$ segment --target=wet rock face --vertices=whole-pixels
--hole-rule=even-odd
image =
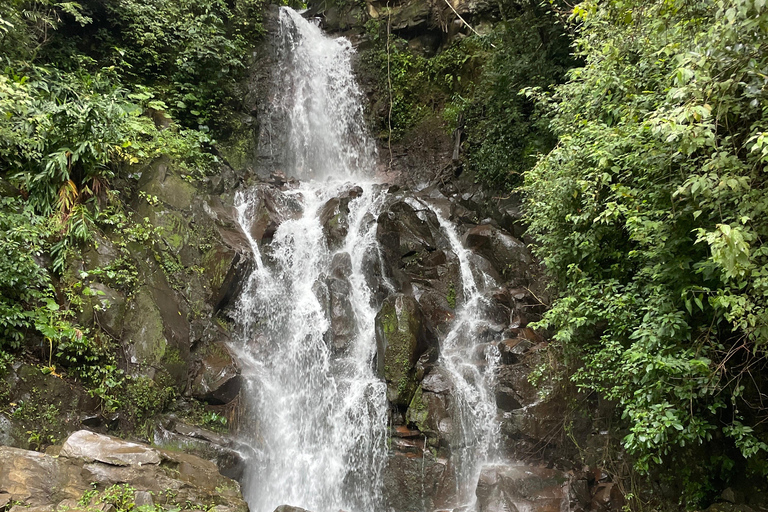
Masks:
[[[386,273],[392,279],[399,290],[410,291],[412,280],[437,279],[441,276],[436,267],[446,262],[445,254],[439,251],[432,231],[437,225],[434,214],[426,211],[417,212],[412,206],[402,201],[397,201],[378,217],[376,237],[380,244]]]
[[[405,453],[395,453],[391,455],[383,471],[382,480],[387,510],[410,511],[432,510],[444,504],[446,496],[451,490],[446,479],[447,463],[446,459],[438,459],[430,452],[426,452],[423,457]]]
[[[478,508],[478,512],[503,512],[516,511],[547,512],[559,512],[569,506],[569,501],[566,484],[568,479],[564,474],[558,471],[536,466],[506,466],[488,466],[483,469],[480,476],[476,492]]]
[[[434,345],[434,339],[428,331],[424,318],[418,303],[414,298],[403,294],[396,294],[386,299],[375,319],[375,326],[377,349],[377,369],[380,376],[384,378],[387,384],[387,398],[394,406],[408,407],[417,388],[416,363],[429,347]]]
[[[337,353],[342,352],[347,348],[350,342],[356,334],[354,312],[351,301],[351,287],[347,276],[352,274],[352,262],[349,254],[345,252],[334,255],[331,265],[331,274],[327,280],[328,306],[331,328],[328,334],[332,350]]]
[[[30,509],[76,509],[85,492],[94,489],[101,491],[115,484],[127,485],[137,490],[128,497],[135,504],[151,504],[152,496],[162,499],[171,496],[180,503],[188,503],[200,508],[224,507],[231,512],[247,512],[247,505],[243,502],[238,483],[221,475],[213,463],[191,455],[169,452],[86,431],[78,431],[68,438],[57,457],[45,454],[7,447],[0,447],[0,496]],[[95,508],[99,503],[92,503]]]

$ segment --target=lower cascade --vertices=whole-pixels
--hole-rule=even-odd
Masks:
[[[411,189],[388,185],[376,177],[376,151],[363,126],[362,95],[352,75],[352,46],[346,39],[326,37],[317,26],[286,7],[280,10],[276,50],[283,68],[275,81],[270,129],[275,134],[261,150],[274,156],[273,179],[253,186],[237,196],[238,220],[253,252],[253,270],[243,288],[235,314],[240,336],[232,346],[242,364],[246,387],[239,435],[252,446],[243,480],[244,494],[253,512],[271,512],[283,504],[317,512],[394,510],[542,510],[535,503],[558,508],[566,503],[558,473],[536,474],[536,484],[525,484],[534,473],[510,462],[503,427],[536,404],[536,392],[521,397],[520,388],[530,389],[511,368],[537,341],[524,326],[524,306],[532,297],[513,267],[532,264],[525,246],[504,230],[485,222],[463,231],[454,221],[464,208],[433,184]]]

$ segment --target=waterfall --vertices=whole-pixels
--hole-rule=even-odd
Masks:
[[[395,292],[395,287],[382,276],[371,275],[371,261],[382,258],[376,235],[377,219],[390,200],[385,188],[371,180],[377,153],[364,128],[362,98],[351,69],[353,50],[348,39],[331,37],[287,7],[281,7],[276,45],[281,69],[274,86],[268,123],[273,136],[268,148],[286,175],[300,179],[275,192],[263,183],[237,195],[238,220],[253,252],[255,267],[245,284],[235,314],[238,336],[232,347],[241,363],[246,384],[242,437],[254,447],[242,484],[252,512],[270,512],[283,503],[317,512],[369,512],[386,510],[381,477],[388,459],[388,408],[385,383],[373,372],[376,349],[374,322],[383,294]],[[485,291],[493,285],[489,276],[473,270],[470,251],[463,247],[452,223],[433,208],[439,223],[437,230],[458,259],[464,299],[451,330],[441,342],[440,364],[453,380],[452,404],[459,428],[450,446],[456,469],[458,504],[471,503],[481,465],[493,459],[499,430],[493,393],[493,370],[500,356],[493,343],[484,349],[486,363],[479,366],[472,362],[478,341],[483,342]]]

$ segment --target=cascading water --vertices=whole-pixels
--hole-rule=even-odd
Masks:
[[[379,475],[386,456],[386,409],[385,386],[373,373],[371,362],[375,354],[373,321],[376,313],[362,269],[363,256],[374,241],[370,215],[382,199],[368,184],[360,197],[349,198],[348,231],[343,246],[334,251],[329,247],[319,217],[324,204],[352,187],[343,180],[372,173],[375,152],[363,129],[360,94],[351,71],[352,48],[348,40],[326,38],[317,27],[286,7],[280,10],[279,57],[284,70],[275,87],[273,123],[282,125],[278,132],[284,135],[283,144],[272,143],[288,175],[308,180],[286,194],[293,206],[292,217],[279,225],[265,254],[250,233],[257,216],[258,196],[254,191],[238,196],[239,220],[249,239],[256,265],[242,294],[237,314],[241,330],[241,343],[236,347],[248,384],[251,442],[261,449],[250,461],[244,484],[246,497],[255,512],[270,512],[283,503],[318,511],[363,511],[380,509]],[[340,351],[327,341],[332,320],[322,298],[322,286],[332,280],[330,269],[335,261],[346,262],[343,278],[349,284],[352,327],[347,345]]]
[[[475,489],[482,466],[497,459],[499,455],[498,444],[500,426],[497,420],[496,402],[493,394],[495,369],[500,359],[500,353],[495,344],[487,344],[482,351],[484,363],[479,365],[475,362],[479,339],[483,341],[482,332],[488,325],[484,309],[488,304],[482,292],[494,286],[492,278],[478,270],[483,285],[478,287],[470,262],[470,253],[460,242],[453,225],[441,215],[439,210],[433,209],[438,221],[459,261],[460,273],[465,303],[459,308],[451,330],[442,342],[440,363],[450,376],[454,386],[453,401],[454,421],[458,420],[459,429],[454,437],[452,449],[456,471],[457,503],[473,503]]]
[[[362,96],[351,71],[352,46],[345,38],[327,38],[319,28],[288,8],[281,8],[276,46],[282,73],[276,80],[269,123],[273,138],[268,149],[286,174],[303,181],[280,192],[280,197],[265,208],[262,188],[256,187],[237,196],[239,221],[253,252],[255,267],[242,292],[236,314],[240,335],[234,346],[246,380],[246,415],[241,430],[256,452],[249,458],[243,483],[245,495],[253,512],[272,512],[278,505],[289,504],[317,512],[368,512],[384,510],[380,477],[387,460],[387,417],[386,384],[372,371],[376,350],[374,322],[379,305],[369,267],[371,254],[382,255],[376,239],[377,217],[386,205],[389,196],[371,180],[377,154],[364,129]],[[440,363],[453,381],[452,403],[458,426],[451,448],[455,461],[458,504],[471,503],[481,465],[492,459],[498,430],[493,392],[493,368],[500,354],[490,345],[485,350],[485,364],[472,363],[485,324],[483,291],[492,285],[483,273],[479,284],[474,275],[469,252],[461,245],[453,225],[435,210],[442,235],[458,258],[464,299],[450,332],[441,343]],[[265,237],[264,220],[267,210],[281,220],[269,237]],[[328,231],[343,220],[343,235],[334,239]],[[341,200],[346,214],[333,216]],[[389,293],[395,288],[385,279],[383,285]]]

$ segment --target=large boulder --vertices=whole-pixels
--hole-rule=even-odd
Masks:
[[[419,359],[434,343],[434,339],[428,330],[418,302],[412,297],[402,294],[398,294],[387,297],[375,318],[375,328],[377,348],[377,372],[387,382],[387,399],[394,405],[404,407],[409,405],[418,386],[416,364]]]
[[[274,512],[309,512],[308,510],[298,507],[287,505],[282,505],[278,507],[277,507]]]
[[[427,450],[420,454],[396,452],[390,454],[382,473],[382,490],[387,510],[409,511],[422,510],[432,510],[445,506],[451,497],[454,488],[448,474],[448,463],[446,459],[436,457],[432,452]]]
[[[536,466],[518,465],[493,465],[484,467],[480,475],[476,491],[478,512],[508,512],[512,511],[541,512],[558,512],[567,508],[570,501],[567,488],[568,478],[562,473],[556,470]]]
[[[406,421],[417,428],[422,434],[426,435],[431,439],[442,439],[447,444],[453,429],[452,420],[449,413],[445,395],[431,392],[423,390],[423,386],[419,386],[416,391],[409,405],[406,415]]]
[[[445,263],[446,258],[439,249],[432,231],[438,229],[435,214],[426,209],[418,212],[410,205],[404,201],[396,201],[378,216],[376,236],[380,245],[386,274],[399,290],[410,291],[410,282],[414,279],[437,279],[441,277],[437,269],[438,265]]]
[[[152,437],[154,446],[171,450],[180,450],[197,456],[215,463],[223,475],[233,479],[241,479],[245,470],[245,459],[251,456],[255,456],[253,447],[247,443],[239,442],[231,436],[224,435],[183,422],[172,416],[156,423]]]
[[[110,436],[99,434],[85,430],[80,430],[70,435],[61,448],[59,456],[68,458],[81,459],[87,462],[100,462],[116,466],[125,466],[151,464],[160,464],[161,460],[159,452],[146,445],[121,440]]]
[[[334,352],[339,353],[347,349],[351,340],[357,335],[356,321],[352,304],[351,287],[348,277],[352,274],[352,264],[350,255],[346,252],[341,252],[334,255],[330,267],[330,274],[325,281],[316,285],[316,294],[326,309],[330,322],[330,328],[326,334],[329,345]]]

